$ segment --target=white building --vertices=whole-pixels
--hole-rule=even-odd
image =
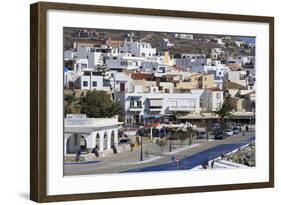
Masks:
[[[175,39],[176,38],[185,39],[193,40],[193,35],[191,34],[183,34],[178,33],[174,34]]]
[[[123,73],[125,72],[109,71],[107,77],[107,78],[110,82],[111,87],[113,92],[130,92],[131,88],[131,84],[132,80],[129,74]]]
[[[105,79],[104,77],[100,75],[96,75],[93,71],[88,70],[83,72],[83,75],[80,76],[80,87],[81,89],[90,90],[108,91],[110,91],[110,84],[109,80]]]
[[[247,64],[251,64],[255,65],[255,56],[244,56],[240,59],[242,60],[242,65],[245,66]]]
[[[218,59],[219,56],[225,53],[221,48],[212,48],[211,51],[211,59]]]
[[[216,38],[217,44],[220,45],[225,45],[225,44],[221,38]]]
[[[87,47],[80,47],[76,49],[68,50],[64,52],[64,59],[67,60],[74,60],[87,59],[88,62],[87,65],[88,68],[95,68],[98,66],[104,65],[105,59],[110,57],[111,56],[116,56],[117,54],[117,49],[114,48],[114,49],[107,46],[102,46],[100,47],[93,47],[95,48]]]
[[[226,78],[226,74],[229,72],[229,68],[223,64],[219,64],[221,65],[213,66],[204,66],[203,71],[206,73],[215,75],[214,76],[214,82],[216,86],[217,87],[221,89],[222,89],[223,84],[223,80],[227,79]]]
[[[235,41],[234,43],[237,47],[241,47],[246,44],[245,43],[244,41]]]
[[[79,151],[83,153],[91,153],[93,148],[98,147],[98,150],[101,155],[108,153],[112,153],[113,145],[116,149],[118,146],[118,117],[108,118],[86,118],[86,115],[79,115],[69,114],[64,120],[64,155],[71,154],[75,154]]]
[[[122,46],[119,48],[119,52],[122,53],[130,53],[133,55],[131,56],[140,57],[151,57],[155,55],[156,53],[156,48],[152,48],[151,44],[149,43],[144,42],[140,42],[134,41],[132,39],[128,41],[126,40],[124,41]]]
[[[80,71],[75,71],[69,70],[64,72],[64,84],[65,88],[76,89],[80,88],[80,78],[82,74],[82,72]]]
[[[125,118],[126,122],[130,122],[137,123],[141,122],[144,115],[149,114],[154,114],[167,115],[176,114],[177,112],[194,113],[199,113],[202,111],[215,111],[222,102],[223,100],[223,92],[219,90],[214,91],[201,89],[182,92],[178,92],[174,90],[173,93],[166,93],[162,90],[161,92],[157,86],[151,86],[150,92],[146,93],[142,92],[141,86],[137,86],[133,92],[129,93],[117,93],[117,98],[124,110]],[[165,85],[168,87],[169,85]]]
[[[176,58],[175,60],[175,64],[179,67],[185,69],[191,68],[190,69],[194,72],[198,72],[196,71],[197,67],[202,68],[203,68],[202,66],[206,65],[210,65],[211,64],[211,60],[210,58],[206,58],[206,56],[201,54],[181,54],[181,58]]]
[[[173,44],[172,44],[168,38],[163,38],[161,42],[162,45],[170,47],[175,45]]]
[[[141,62],[145,59],[142,57],[136,57],[131,55],[133,54],[129,53],[119,53],[117,57],[111,57],[108,59],[106,59],[106,64],[108,68],[108,69],[115,70],[137,70],[141,66]]]
[[[200,101],[201,99],[200,103],[201,111],[206,112],[212,112],[217,110],[222,104],[224,100],[223,93],[223,91],[219,89],[207,89],[209,90],[204,90],[204,91],[201,96]]]
[[[243,86],[247,86],[248,82],[247,73],[246,71],[229,71],[227,74],[227,79],[230,81]]]

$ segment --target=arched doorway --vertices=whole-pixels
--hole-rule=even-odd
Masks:
[[[107,132],[104,132],[104,135],[103,148],[105,150],[109,149],[108,148],[107,144],[108,140],[108,136]]]
[[[87,151],[87,143],[85,137],[81,135],[77,134],[72,134],[74,135],[69,136],[67,140],[66,147],[66,153],[69,154],[74,154],[78,152],[78,151],[85,152]]]

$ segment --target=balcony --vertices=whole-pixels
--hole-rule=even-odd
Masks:
[[[143,109],[142,102],[140,101],[130,101],[130,108],[129,106],[130,111],[141,111]]]
[[[163,98],[151,98],[153,99],[149,99],[149,110],[152,111],[160,111],[162,110]]]
[[[195,106],[191,106],[181,105],[182,106],[179,105],[177,106],[169,106],[169,110],[172,111],[193,111],[197,108]]]
[[[141,106],[130,106],[129,110],[130,108],[130,111],[142,111],[143,107]]]

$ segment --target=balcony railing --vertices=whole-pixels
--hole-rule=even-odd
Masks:
[[[130,106],[131,109],[142,109],[144,107],[140,106]]]

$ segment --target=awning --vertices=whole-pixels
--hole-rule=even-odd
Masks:
[[[162,103],[164,101],[161,99],[151,99],[149,100],[150,106],[151,107],[162,107]]]
[[[212,113],[189,113],[191,114],[176,116],[176,118],[181,120],[188,119],[215,119],[219,118],[218,116]]]
[[[220,118],[219,116],[214,114],[215,113],[189,113],[191,114],[183,115],[176,116],[176,118],[181,120],[188,119],[216,119]],[[255,117],[254,113],[252,112],[232,112],[231,115],[230,119],[251,119]],[[226,118],[228,118],[227,116]]]

